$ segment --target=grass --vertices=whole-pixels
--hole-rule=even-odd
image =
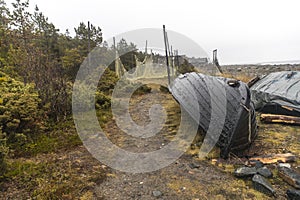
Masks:
[[[12,180],[17,188],[22,188],[23,197],[28,197],[40,199],[76,199],[82,195],[86,195],[87,189],[90,186],[94,186],[105,178],[105,173],[97,161],[90,160],[89,154],[80,158],[72,160],[71,155],[59,157],[58,159],[55,154],[49,154],[47,155],[39,156],[35,158],[10,160],[8,163],[8,171],[6,174],[6,178],[10,183]],[[85,163],[88,159],[91,165],[85,168]]]
[[[25,143],[22,147],[18,148],[12,152],[14,156],[12,157],[30,157],[35,156],[42,153],[47,153],[56,152],[63,149],[69,149],[77,146],[82,144],[82,143],[76,132],[74,123],[71,118],[65,121],[57,124],[48,125],[52,127],[51,129],[43,133],[36,134],[33,138]]]
[[[93,193],[88,189],[103,181],[106,177],[106,171],[97,160],[92,158],[88,152],[82,146],[82,142],[77,134],[73,120],[71,118],[61,123],[51,125],[51,130],[44,134],[40,134],[22,148],[25,150],[16,154],[17,156],[7,158],[7,172],[1,177],[0,184],[1,192],[4,192],[0,196],[17,194],[22,196],[22,198],[47,199],[90,199]],[[100,124],[104,125],[109,120],[111,120],[111,112],[104,110],[98,110]],[[19,188],[17,192],[13,189]]]
[[[255,77],[251,77],[245,74],[240,73],[235,75],[229,73],[225,73],[221,75],[222,77],[231,78],[242,81],[243,82],[247,83],[252,79]]]

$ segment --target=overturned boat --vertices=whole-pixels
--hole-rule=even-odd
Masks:
[[[262,78],[251,87],[252,100],[254,103],[256,111],[257,110],[264,113],[284,115],[295,116],[300,117],[300,71],[282,71],[280,72],[270,73],[270,74]]]
[[[217,143],[221,150],[221,157],[227,158],[230,152],[240,156],[240,151],[247,149],[250,145],[257,135],[257,129],[255,112],[253,104],[251,101],[250,92],[247,84],[237,80],[220,77],[209,76],[199,73],[192,72],[180,75],[169,85],[169,89],[174,97],[207,134],[207,131],[218,124],[224,117],[224,121],[221,124],[221,132],[218,138],[212,138],[218,140]],[[211,137],[215,137],[214,132]]]
[[[216,144],[221,148],[220,157],[227,158],[231,152],[237,155],[241,155],[241,152],[249,147],[257,135],[257,131],[256,118],[254,106],[251,100],[251,95],[248,85],[240,81],[227,78],[210,76],[194,72],[182,74],[173,80],[170,75],[170,53],[167,33],[164,25],[163,28],[166,56],[166,61],[168,76],[169,90],[182,107],[184,109],[206,134],[205,139],[211,144]],[[214,60],[216,60],[216,50],[214,53]],[[205,152],[209,153],[209,149]]]

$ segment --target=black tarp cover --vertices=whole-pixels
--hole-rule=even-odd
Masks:
[[[255,113],[253,104],[250,97],[250,91],[247,85],[243,82],[221,77],[215,77],[193,72],[178,76],[169,87],[169,89],[173,96],[199,125],[205,132],[212,130],[211,135],[207,135],[215,142],[217,127],[221,126],[222,132],[218,139],[218,145],[221,150],[221,157],[227,158],[230,152],[232,152],[236,155],[241,154],[243,149],[244,150],[248,148],[257,135],[257,130]],[[222,116],[225,116],[224,125],[222,122]],[[200,111],[200,118],[196,116]]]
[[[256,110],[267,113],[276,114],[290,115],[295,116],[300,116],[300,71],[283,71],[279,72],[271,73],[264,77],[253,85],[250,89],[251,91],[251,97],[254,104]]]

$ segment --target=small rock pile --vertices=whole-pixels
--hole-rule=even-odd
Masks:
[[[271,184],[268,179],[273,177],[273,175],[272,171],[265,166],[262,162],[258,161],[251,161],[254,166],[252,167],[246,166],[237,168],[234,172],[234,176],[241,178],[252,177],[253,187],[257,190],[270,196],[275,196],[276,192]],[[289,189],[286,193],[289,200],[300,200],[300,175],[296,171],[292,169],[290,165],[285,163],[281,163],[276,167],[278,168],[279,176],[285,181],[295,188],[293,189]]]

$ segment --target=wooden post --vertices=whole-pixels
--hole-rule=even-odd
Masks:
[[[165,25],[163,25],[163,31],[164,37],[165,49],[166,57],[166,61],[168,76],[168,82],[169,86],[171,84],[170,79],[170,73],[169,64],[168,51],[167,38],[167,34],[165,30]]]
[[[217,56],[217,50],[216,48],[213,52],[213,62],[214,64],[217,68],[220,73],[223,74],[223,72],[220,65],[219,64]]]
[[[146,40],[145,53],[147,56],[147,53],[148,41]]]
[[[88,23],[88,50],[90,54],[91,48],[90,40],[91,38],[91,28],[89,20]]]
[[[113,45],[115,52],[116,50],[116,44],[115,37],[113,37]]]
[[[91,33],[89,32],[91,32],[90,23],[88,20],[88,67],[89,65],[87,72],[90,73],[90,69],[91,59],[90,51],[91,53],[91,42],[90,41],[91,37]]]

